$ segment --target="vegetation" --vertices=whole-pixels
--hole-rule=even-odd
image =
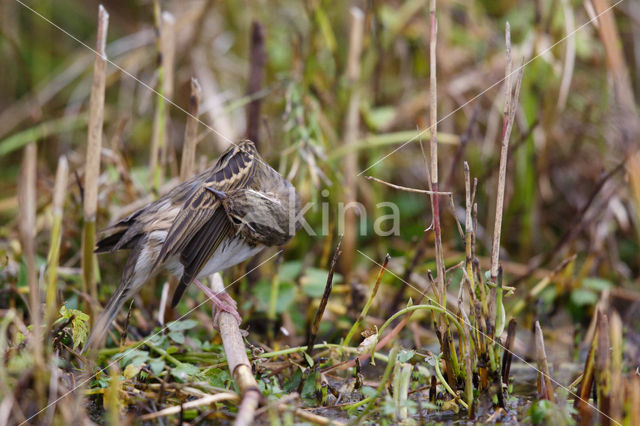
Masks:
[[[640,9],[635,2],[596,0],[459,2],[450,0],[364,1],[202,1],[92,2],[39,0],[1,2],[0,10],[0,294],[0,424],[69,424],[82,420],[100,423],[344,423],[519,422],[535,424],[640,424],[640,288],[640,173],[638,97],[640,93]],[[214,325],[207,297],[192,285],[175,310],[167,302],[177,282],[165,273],[149,281],[118,316],[102,351],[86,357],[80,352],[94,320],[119,283],[127,252],[97,256],[92,252],[100,229],[143,206],[214,162],[221,151],[245,136],[255,141],[263,157],[293,183],[302,198],[305,224],[285,247],[269,248],[255,258],[223,272],[222,279],[244,319],[240,328],[224,313]]]

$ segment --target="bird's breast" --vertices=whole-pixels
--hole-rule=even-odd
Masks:
[[[227,239],[222,242],[198,275],[198,277],[204,277],[231,267],[253,256],[265,248],[265,246],[258,244],[250,244],[238,234],[237,234],[232,237]]]

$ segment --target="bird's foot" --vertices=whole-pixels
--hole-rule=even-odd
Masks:
[[[218,329],[218,317],[221,312],[226,312],[232,315],[238,322],[238,324],[242,324],[242,319],[237,310],[237,302],[224,291],[217,293],[196,279],[193,281],[205,294],[213,303],[212,315],[214,323],[214,328]]]

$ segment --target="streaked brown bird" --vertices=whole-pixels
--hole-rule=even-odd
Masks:
[[[226,150],[213,167],[174,188],[164,196],[104,230],[107,235],[97,243],[95,252],[100,253],[131,249],[120,284],[96,322],[84,348],[100,346],[112,322],[125,301],[130,298],[152,277],[165,268],[180,279],[172,300],[173,308],[177,304],[189,284],[194,281],[213,301],[217,309],[231,313],[241,322],[234,301],[224,291],[216,295],[197,280],[201,277],[207,276],[242,262],[267,247],[283,245],[292,238],[299,226],[297,219],[300,209],[300,199],[293,186],[262,159],[252,141],[243,141]]]

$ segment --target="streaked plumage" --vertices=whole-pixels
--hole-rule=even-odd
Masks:
[[[298,228],[295,218],[300,209],[300,202],[294,187],[260,157],[252,141],[243,141],[224,152],[212,168],[179,185],[162,197],[103,231],[108,235],[97,243],[96,252],[101,253],[127,249],[132,250],[125,266],[121,282],[94,326],[86,347],[100,344],[123,303],[137,292],[141,286],[164,267],[181,279],[173,297],[172,306],[176,305],[188,285],[195,279],[228,268],[249,258],[268,246],[282,245],[290,239]]]

